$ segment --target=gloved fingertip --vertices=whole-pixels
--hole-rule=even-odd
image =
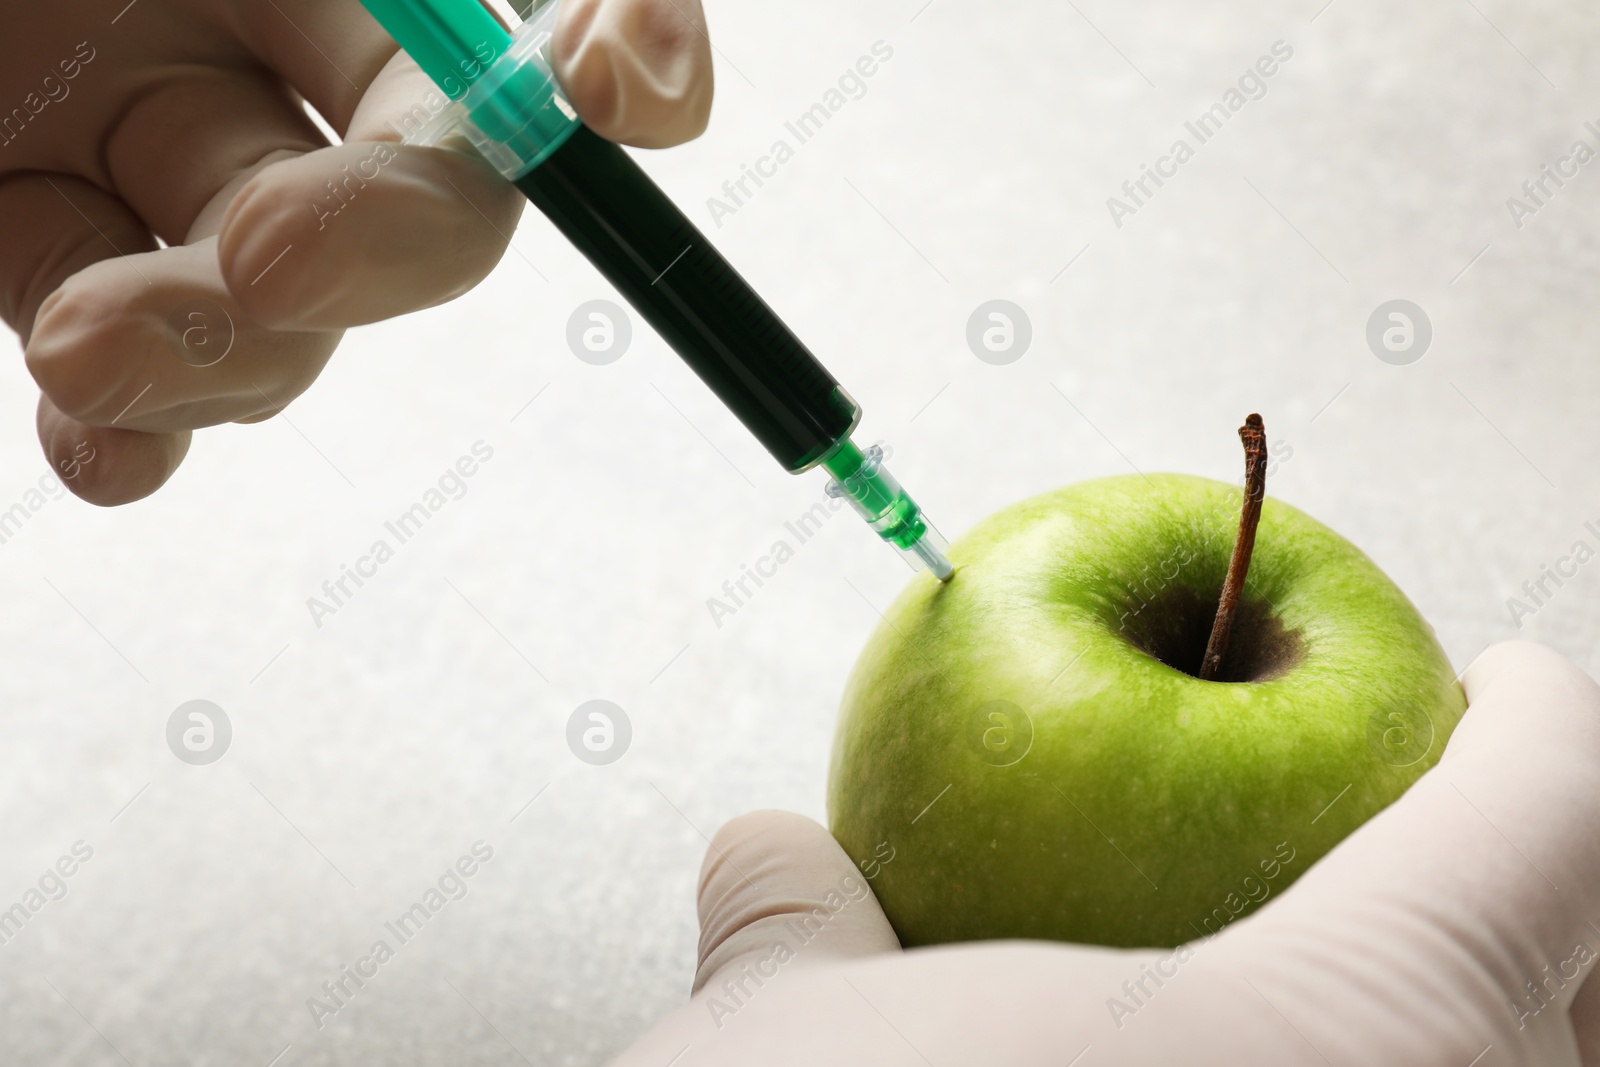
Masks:
[[[109,508],[131,503],[151,495],[167,483],[186,457],[193,436],[190,432],[154,434],[109,427],[92,427],[81,424],[55,409],[48,398],[41,397],[36,423],[40,442],[55,478],[78,498],[96,506]]]
[[[571,100],[586,123],[600,135],[617,142],[642,147],[665,147],[689,141],[703,133],[708,123],[714,87],[710,45],[699,0],[568,0],[559,15],[553,50],[556,71]]]

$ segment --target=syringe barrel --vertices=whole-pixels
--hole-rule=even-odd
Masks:
[[[839,383],[706,238],[621,148],[580,125],[565,141],[515,184],[590,260],[786,469],[794,473],[816,465],[859,422],[860,409]]]

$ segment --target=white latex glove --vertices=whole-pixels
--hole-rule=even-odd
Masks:
[[[526,201],[480,160],[445,150],[397,147],[396,120],[436,91],[355,0],[139,0],[129,4],[30,3],[14,12],[0,38],[0,101],[23,108],[0,125],[0,314],[25,342],[28,367],[42,390],[38,430],[50,463],[78,496],[107,506],[138,499],[163,484],[183,459],[195,427],[268,419],[310,386],[347,328],[445,302],[479,283],[503,254]],[[574,106],[596,133],[629,143],[661,147],[691,139],[706,126],[712,92],[710,49],[698,0],[565,0],[553,54]],[[345,142],[332,148],[300,107],[303,96],[328,120]],[[225,350],[227,356],[212,366],[193,366]]]
[[[1476,1067],[1600,1063],[1600,983],[1587,982],[1600,942],[1600,687],[1559,655],[1538,645],[1513,642],[1485,652],[1463,676],[1470,705],[1436,768],[1256,913],[1176,952],[1111,950],[1047,943],[995,942],[902,951],[862,877],[820,825],[779,811],[751,814],[724,826],[708,854],[701,881],[702,961],[693,998],[615,1062],[626,1067],[848,1067],[982,1067],[1159,1064]],[[797,927],[817,907],[814,935]],[[792,959],[772,948],[779,939],[791,946]]]

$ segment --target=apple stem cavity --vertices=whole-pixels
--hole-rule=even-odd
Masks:
[[[1268,454],[1263,422],[1259,414],[1251,413],[1238,432],[1244,447],[1246,462],[1245,485],[1239,528],[1215,618],[1198,676],[1201,680],[1216,681],[1221,672],[1249,567],[1264,498]]]

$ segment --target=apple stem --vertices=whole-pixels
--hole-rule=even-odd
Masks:
[[[1221,671],[1249,567],[1265,492],[1266,469],[1268,456],[1263,422],[1259,414],[1251,413],[1238,431],[1245,450],[1246,466],[1244,493],[1239,528],[1217,611],[1198,677],[1203,680],[1216,681]]]

